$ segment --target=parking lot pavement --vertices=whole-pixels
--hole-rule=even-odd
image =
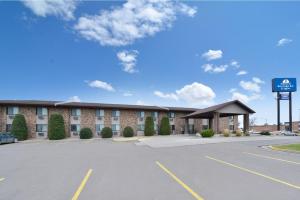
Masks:
[[[66,199],[79,200],[108,199],[112,200],[119,199],[149,199],[154,200],[176,199],[181,200],[185,199],[210,200],[229,199],[227,200],[279,199],[298,200],[300,195],[300,154],[281,152],[260,148],[263,145],[294,142],[290,138],[287,140],[251,141],[185,146],[165,148],[152,148],[148,146],[136,146],[134,142],[118,143],[108,140],[99,140],[46,142],[23,143],[0,146],[0,178],[4,178],[0,183],[0,199],[11,200],[27,199],[34,200],[54,200]]]

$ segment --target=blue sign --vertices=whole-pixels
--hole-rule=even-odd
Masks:
[[[298,89],[297,88],[296,78],[275,78],[273,79],[272,80],[272,92],[294,92]]]
[[[289,93],[283,93],[281,94],[280,95],[280,100],[289,100]]]

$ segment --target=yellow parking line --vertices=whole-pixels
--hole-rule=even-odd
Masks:
[[[76,191],[72,199],[73,200],[77,200],[79,196],[86,184],[86,183],[88,180],[92,172],[92,169],[89,169],[86,175],[82,181],[80,185]]]
[[[187,185],[182,181],[174,174],[163,165],[160,162],[156,161],[156,164],[170,176],[179,184],[191,194],[195,199],[200,200],[205,200],[201,197],[195,192]]]
[[[5,178],[0,178],[0,182],[5,180]]]
[[[243,153],[251,155],[258,157],[259,157],[275,160],[285,162],[293,164],[300,165],[300,162],[297,162],[283,159],[279,158],[275,158],[275,157],[268,156],[257,154],[247,152],[243,152]]]
[[[270,176],[262,174],[263,173],[256,172],[252,170],[235,165],[228,162],[226,162],[222,160],[217,159],[209,156],[206,156],[206,158],[213,160],[222,164],[230,166],[252,174],[263,177],[272,181],[286,185],[293,188],[298,189],[300,190],[300,186],[294,185],[290,183],[280,180],[276,178],[274,178]]]

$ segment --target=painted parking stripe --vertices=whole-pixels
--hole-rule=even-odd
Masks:
[[[246,154],[258,157],[269,159],[275,160],[288,163],[293,164],[300,165],[300,162],[297,162],[283,159],[274,157],[268,156],[257,154],[246,152],[242,152],[245,154]]]
[[[0,182],[5,180],[5,178],[0,178]]]
[[[93,170],[91,169],[89,169],[86,175],[82,181],[80,185],[76,191],[72,199],[73,200],[77,200],[80,194],[84,188]]]
[[[182,181],[173,173],[162,164],[160,162],[156,161],[156,164],[171,177],[180,185],[192,195],[195,199],[200,200],[204,200],[203,198],[194,191],[187,185]]]
[[[239,166],[225,161],[208,156],[205,157],[209,159],[210,159],[225,165],[233,167],[252,174],[263,177],[270,180],[274,182],[280,183],[293,188],[298,189],[300,190],[300,186],[295,185],[279,179],[271,177],[272,176],[265,175],[261,173],[255,171],[242,167]]]

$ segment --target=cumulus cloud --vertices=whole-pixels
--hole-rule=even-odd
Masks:
[[[74,12],[76,8],[77,4],[77,0],[22,0],[22,1],[26,7],[30,8],[34,14],[41,17],[45,17],[51,15],[55,16],[60,17],[65,20],[69,20],[74,19]]]
[[[147,104],[143,101],[141,100],[137,100],[136,103],[136,105],[149,105]]]
[[[283,38],[281,39],[277,42],[277,46],[284,46],[292,42],[294,40],[287,38]]]
[[[183,14],[192,18],[196,13],[196,7],[191,7],[181,2],[168,0],[129,0],[121,6],[111,8],[110,10],[103,10],[97,15],[88,15],[80,17],[74,28],[78,31],[80,35],[86,39],[98,42],[104,46],[122,46],[130,44],[139,39],[154,35],[159,32],[171,27],[178,14]]]
[[[260,85],[255,82],[249,81],[240,81],[240,85],[244,90],[256,92],[260,92]]]
[[[246,75],[248,72],[244,70],[242,70],[240,71],[235,75],[241,76],[239,75]]]
[[[138,72],[137,71],[135,68],[137,61],[137,57],[139,52],[136,50],[126,51],[128,50],[124,50],[117,53],[117,57],[120,61],[122,66],[123,66],[123,71],[130,73]]]
[[[80,102],[81,101],[79,97],[77,96],[73,96],[71,97],[66,101],[71,102]]]
[[[236,68],[240,68],[240,65],[238,61],[234,60],[233,59],[230,63],[230,65]]]
[[[183,100],[189,104],[195,106],[203,106],[212,104],[213,100],[216,96],[214,92],[210,87],[203,84],[201,83],[195,82],[189,85],[186,85],[180,89],[175,91],[175,93],[170,93],[166,94],[159,91],[155,91],[154,94],[159,97],[167,99],[176,100]]]
[[[216,73],[220,73],[225,72],[228,67],[228,65],[221,65],[217,66],[212,64],[204,64],[202,67],[202,68],[204,71],[205,72]]]
[[[98,80],[93,80],[95,81],[87,81],[88,85],[93,88],[97,88],[102,89],[113,92],[116,90],[112,87],[112,85],[106,82]]]
[[[252,78],[253,82],[254,82],[258,84],[263,84],[266,83],[259,78],[255,77],[254,77]]]
[[[134,95],[130,92],[125,92],[124,91],[123,96],[128,97],[132,96]]]
[[[208,50],[208,51],[202,54],[202,57],[206,59],[207,61],[214,60],[222,58],[223,52],[220,50]]]
[[[155,95],[162,98],[167,99],[174,100],[178,100],[178,96],[176,94],[172,93],[164,93],[160,91],[154,91],[154,95]]]
[[[253,100],[261,99],[261,95],[259,94],[254,93],[254,94],[249,95],[243,94],[239,92],[232,92],[232,100],[238,100],[245,103],[248,103]]]

